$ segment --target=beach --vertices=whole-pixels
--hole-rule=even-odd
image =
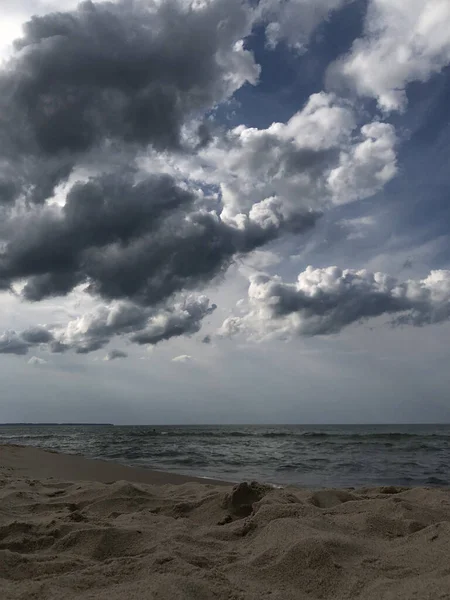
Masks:
[[[442,488],[405,488],[393,486],[350,489],[303,489],[292,487],[277,489],[257,482],[232,484],[147,470],[20,446],[0,446],[0,593],[2,600],[48,599],[93,600],[145,599],[172,600],[225,600],[402,599],[450,599],[450,491]]]

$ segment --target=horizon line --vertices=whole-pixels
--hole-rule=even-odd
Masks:
[[[152,423],[143,424],[133,423],[130,424],[94,422],[77,422],[73,421],[61,422],[37,422],[15,421],[13,422],[0,422],[0,427],[13,426],[88,426],[111,427],[210,427],[224,427],[239,426],[266,427],[270,426],[275,427],[328,427],[351,426],[417,426],[432,425],[439,426],[450,425],[450,422],[373,422],[347,423],[343,422],[339,423],[244,423],[178,423],[173,424],[165,423],[156,424]]]

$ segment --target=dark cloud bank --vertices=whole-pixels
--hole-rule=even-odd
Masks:
[[[54,326],[36,327],[19,333],[7,332],[0,339],[0,353],[26,354],[29,348],[45,344],[53,353],[73,349],[82,354],[103,348],[115,335],[126,335],[136,344],[154,344],[175,336],[197,333],[204,318],[216,308],[204,296],[181,298],[180,294],[199,289],[224,273],[236,256],[249,252],[287,233],[299,234],[314,226],[321,212],[301,208],[289,211],[275,198],[265,198],[242,216],[238,225],[221,218],[222,204],[168,175],[146,175],[138,170],[135,158],[148,147],[159,152],[186,153],[209,141],[207,113],[246,82],[256,83],[260,69],[239,41],[251,31],[251,7],[237,0],[219,0],[196,9],[175,0],[152,6],[139,2],[101,3],[83,2],[75,11],[35,17],[25,25],[23,37],[16,42],[16,54],[0,75],[0,289],[10,290],[15,282],[25,282],[21,294],[24,300],[35,301],[68,293],[79,285],[108,304],[66,328]],[[48,202],[59,185],[89,166],[91,176],[75,183],[68,192],[63,207]],[[286,314],[305,300],[285,289]],[[108,359],[122,358],[125,352],[112,350]],[[115,168],[104,168],[111,158]]]
[[[213,2],[201,10],[192,10],[180,1],[170,0],[157,6],[136,0],[135,2],[105,3],[82,2],[75,11],[35,17],[25,24],[23,37],[16,42],[16,54],[0,76],[0,106],[2,117],[0,133],[2,172],[0,183],[0,199],[10,203],[22,195],[32,202],[42,202],[51,195],[56,185],[65,179],[84,154],[108,144],[143,146],[150,144],[161,150],[181,148],[181,129],[189,117],[199,116],[227,97],[248,79],[256,79],[258,71],[249,53],[233,51],[233,47],[249,30],[249,11],[237,0]],[[200,141],[206,137],[204,125],[200,130]]]
[[[107,299],[127,298],[145,305],[162,302],[176,292],[197,287],[225,270],[236,254],[248,252],[274,239],[283,232],[301,232],[313,225],[319,214],[307,211],[296,215],[295,219],[285,218],[281,211],[276,222],[268,223],[262,219],[248,219],[244,228],[237,228],[224,222],[218,213],[203,206],[196,195],[177,186],[171,178],[156,176],[135,184],[131,175],[104,175],[73,187],[63,208],[37,207],[7,220],[7,246],[0,258],[0,276],[5,286],[20,278],[28,278],[22,294],[26,299],[36,301],[52,295],[66,294],[80,283],[89,283],[89,290]],[[277,207],[272,204],[266,208],[270,214],[277,212]]]

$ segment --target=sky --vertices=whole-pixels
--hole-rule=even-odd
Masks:
[[[125,0],[79,3],[69,0],[3,0],[0,34],[0,422],[110,422],[118,424],[269,423],[391,423],[450,422],[450,201],[450,3],[446,0]]]

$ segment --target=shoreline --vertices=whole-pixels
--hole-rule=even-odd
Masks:
[[[134,466],[126,465],[113,460],[96,459],[74,454],[70,454],[29,445],[9,444],[0,444],[0,469],[5,467],[14,470],[20,475],[37,479],[44,478],[63,479],[67,481],[93,481],[101,483],[109,483],[113,481],[125,481],[155,485],[181,485],[187,483],[201,483],[220,486],[233,486],[234,482],[229,482],[218,479],[198,477]]]
[[[76,427],[61,430],[56,427],[41,427],[36,428],[0,428],[0,443],[26,445],[111,462],[117,461],[122,465],[197,478],[233,482],[245,480],[263,481],[278,486],[292,486],[304,488],[326,488],[373,487],[387,485],[401,485],[407,487],[437,487],[450,486],[450,427],[410,426],[376,426],[367,427],[353,426],[320,428],[303,426],[273,427],[255,425],[250,427],[216,426],[205,429],[201,426],[159,427],[97,427],[93,429]]]
[[[125,481],[150,485],[182,485],[186,483],[196,483],[214,486],[231,487],[242,481],[250,481],[250,477],[232,481],[213,477],[189,475],[181,473],[161,470],[119,462],[115,459],[107,459],[93,458],[83,455],[67,453],[43,447],[23,444],[0,443],[0,472],[3,467],[13,469],[19,475],[36,478],[44,478],[63,479],[67,481],[88,481],[102,483],[110,483],[116,481]],[[363,483],[359,485],[346,486],[342,485],[337,486],[288,484],[280,484],[258,479],[259,483],[274,489],[319,490],[334,490],[357,491],[375,490],[385,488],[400,488],[404,490],[424,489],[450,491],[450,485],[407,485],[390,481],[377,483],[372,485]]]

